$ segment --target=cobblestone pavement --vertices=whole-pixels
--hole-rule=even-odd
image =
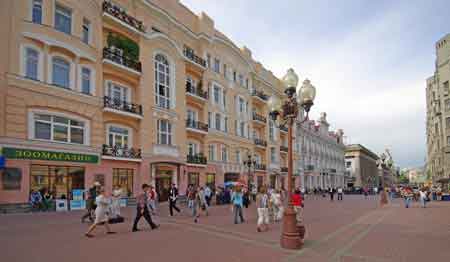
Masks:
[[[14,261],[65,262],[78,261],[106,261],[110,262],[138,260],[153,261],[279,261],[283,262],[296,261],[376,261],[384,262],[415,261],[421,262],[431,259],[435,261],[448,261],[450,257],[450,202],[433,202],[424,210],[416,202],[412,208],[405,209],[399,200],[383,208],[379,208],[374,197],[366,200],[361,196],[344,196],[344,202],[331,202],[327,199],[311,197],[305,203],[305,219],[307,230],[305,245],[301,250],[292,251],[281,249],[279,245],[280,224],[272,225],[269,232],[256,233],[256,212],[253,206],[243,211],[246,219],[245,224],[233,225],[230,206],[215,206],[210,209],[210,216],[201,218],[197,225],[189,215],[189,211],[185,206],[182,213],[173,217],[168,217],[166,205],[160,205],[161,215],[154,218],[162,226],[152,232],[143,220],[139,223],[142,231],[134,233],[130,232],[134,209],[128,208],[122,210],[126,218],[125,223],[111,226],[119,233],[115,235],[106,235],[103,228],[96,229],[96,238],[88,239],[82,236],[89,224],[80,224],[81,212],[0,215],[0,253],[1,261],[10,262]]]

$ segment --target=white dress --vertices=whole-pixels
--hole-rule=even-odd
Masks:
[[[122,190],[120,189],[116,189],[118,190],[114,190],[112,195],[113,195],[112,199],[111,208],[111,216],[112,218],[117,217],[121,215],[120,212],[120,199],[122,194]]]
[[[107,222],[108,220],[108,214],[110,202],[110,200],[103,195],[100,195],[96,197],[96,201],[97,207],[95,211],[95,215],[96,215],[94,224],[95,223],[96,224],[103,222]]]

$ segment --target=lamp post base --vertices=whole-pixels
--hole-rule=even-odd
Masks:
[[[300,236],[300,233],[297,226],[296,213],[292,206],[288,206],[284,211],[283,222],[282,232],[280,242],[282,248],[289,249],[299,249],[303,246],[303,241]]]

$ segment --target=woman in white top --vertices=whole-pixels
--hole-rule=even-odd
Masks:
[[[278,188],[276,191],[275,189],[271,195],[270,201],[272,204],[274,219],[276,221],[280,221],[282,218],[284,209],[283,206],[281,192]]]
[[[85,234],[86,237],[93,237],[95,236],[90,233],[97,227],[97,225],[103,224],[107,230],[107,234],[112,234],[117,233],[112,231],[111,231],[109,226],[108,223],[108,213],[110,205],[110,199],[106,197],[104,188],[100,188],[99,190],[99,194],[96,198],[96,202],[97,206],[95,210],[95,215],[96,215],[94,223],[90,226],[88,230]]]
[[[422,208],[426,208],[427,196],[427,192],[425,188],[423,188],[419,191],[420,197],[420,199]]]

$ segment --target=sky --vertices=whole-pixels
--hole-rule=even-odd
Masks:
[[[426,104],[425,95],[426,79],[434,74],[435,42],[450,32],[449,20],[450,1],[444,0],[381,0],[375,1],[367,0],[315,1],[291,0],[278,1],[270,0],[244,0],[236,1],[214,0],[180,0],[195,13],[205,12],[214,20],[216,29],[224,33],[238,46],[247,46],[252,52],[253,57],[278,77],[282,77],[289,68],[293,67],[301,79],[309,78],[316,89],[317,94],[315,104],[311,110],[312,118],[317,119],[321,112],[325,112],[332,129],[343,129],[348,143],[359,143],[378,154],[389,148],[397,165],[403,168],[425,165],[426,153]]]

